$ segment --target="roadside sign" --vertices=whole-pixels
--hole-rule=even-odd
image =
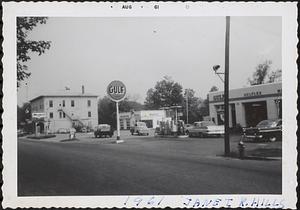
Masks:
[[[32,118],[38,118],[38,119],[42,118],[46,118],[46,113],[32,113]]]
[[[112,100],[116,102],[120,101],[124,99],[126,95],[126,87],[123,82],[117,80],[113,80],[108,86],[107,89],[107,93],[108,95],[111,99]]]
[[[119,106],[119,102],[125,98],[126,94],[126,87],[123,82],[117,80],[113,80],[108,86],[107,89],[107,93],[108,95],[111,99],[112,100],[116,102],[117,126],[117,139],[116,143],[120,143],[124,141],[122,140],[120,140],[120,127]]]

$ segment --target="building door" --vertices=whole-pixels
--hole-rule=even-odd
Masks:
[[[232,127],[236,127],[236,117],[235,104],[230,104],[231,109],[231,113]]]
[[[38,130],[38,133],[44,133],[44,123],[43,122],[40,122],[38,123],[37,124],[38,129],[37,127]]]
[[[258,102],[244,103],[245,112],[246,124],[249,128],[251,126],[253,127],[257,125],[260,121],[268,119],[267,118],[267,110],[266,101],[260,101]]]

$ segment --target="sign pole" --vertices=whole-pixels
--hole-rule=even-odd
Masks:
[[[117,115],[116,113],[117,119],[117,140],[120,140],[120,127],[119,112],[119,104],[117,100],[116,105],[116,111]]]
[[[108,85],[107,90],[107,94],[110,98],[111,100],[116,102],[116,111],[117,129],[117,138],[116,143],[121,143],[125,141],[121,140],[120,139],[120,126],[119,107],[119,102],[123,100],[125,98],[126,94],[126,87],[123,82],[116,80],[114,80]]]

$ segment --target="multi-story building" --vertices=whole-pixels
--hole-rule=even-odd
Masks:
[[[229,126],[234,127],[238,124],[243,127],[250,126],[255,126],[259,122],[266,119],[275,119],[282,118],[282,82],[276,83],[271,83],[260,85],[256,85],[249,87],[237,89],[233,89],[229,91]],[[220,125],[224,124],[224,91],[218,91],[209,93],[209,111],[211,120],[215,121],[216,123]]]
[[[31,113],[43,113],[44,116],[41,121],[40,119],[38,124],[40,133],[42,133],[46,131],[51,132],[56,132],[60,129],[68,129],[74,127],[79,127],[94,128],[98,123],[97,96],[90,94],[83,93],[70,93],[68,92],[52,94],[41,95],[35,98],[30,101],[31,105]]]

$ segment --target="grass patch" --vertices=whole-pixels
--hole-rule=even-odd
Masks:
[[[34,136],[36,135],[31,136],[27,136],[27,138],[34,139],[44,139],[56,137],[56,135],[54,134],[47,134],[49,135],[44,135]]]
[[[62,142],[66,142],[75,141],[79,141],[79,139],[75,138],[73,139],[66,139],[59,141]]]

